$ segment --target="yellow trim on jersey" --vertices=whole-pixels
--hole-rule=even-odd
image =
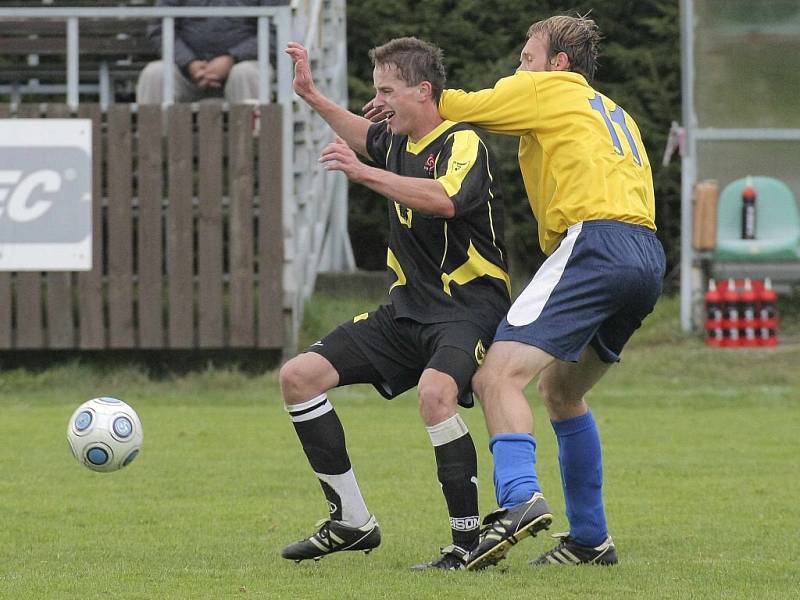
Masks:
[[[448,224],[447,220],[444,220],[443,225],[444,249],[440,265],[440,269],[443,268],[447,253],[448,249]]]
[[[492,235],[492,242],[493,246],[497,249],[500,255],[501,261],[503,258],[503,254],[502,250],[497,246],[496,239],[496,234],[494,229],[492,213],[492,209],[491,200],[487,201],[488,211],[488,215],[490,228]],[[493,197],[490,190],[490,195],[493,199]]]
[[[369,317],[369,313],[365,312],[358,315],[353,318],[353,323],[356,323],[360,321],[365,320]]]
[[[412,154],[417,155],[421,152],[433,141],[443,134],[446,130],[455,125],[454,121],[445,120],[437,126],[417,142],[412,142],[409,138],[407,142],[406,151]]]
[[[397,278],[395,282],[388,288],[390,293],[395,287],[405,285],[407,280],[402,268],[399,263],[391,248],[387,248],[387,267],[391,269],[395,274]]]
[[[483,364],[485,357],[487,352],[483,344],[482,340],[478,339],[477,343],[474,350],[474,353],[476,361],[479,366]]]
[[[509,295],[511,294],[511,285],[509,275],[500,267],[491,262],[480,254],[471,241],[467,252],[468,260],[463,264],[449,274],[443,273],[441,277],[444,291],[447,295],[452,296],[450,288],[452,283],[463,285],[479,277],[488,276],[503,280],[505,282]]]
[[[453,143],[451,155],[448,161],[446,173],[436,179],[444,187],[448,197],[453,197],[460,191],[463,181],[476,161],[479,146],[481,141],[476,132],[472,130],[462,130],[448,136],[453,138]]]
[[[395,201],[394,203],[397,215],[399,222],[405,226],[410,229],[412,227],[413,211],[409,208]],[[406,212],[405,217],[402,212],[404,209]]]
[[[492,235],[492,242],[495,247],[497,247],[501,260],[503,260],[503,253],[496,243],[496,233],[494,228],[492,212],[492,205],[491,201],[495,198],[492,192],[491,184],[488,189],[490,200],[487,201],[489,224]],[[486,165],[488,178],[493,184],[493,177],[490,168],[490,163],[488,155],[488,150],[482,140],[481,140],[480,144],[486,155]]]

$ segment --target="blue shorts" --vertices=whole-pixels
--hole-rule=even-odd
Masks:
[[[645,227],[614,221],[598,220],[578,223],[570,227],[557,249],[546,260],[525,289],[514,302],[507,315],[497,329],[494,341],[515,341],[534,346],[563,361],[577,362],[590,343],[604,362],[610,363],[618,361],[622,348],[647,315],[652,311],[661,292],[666,263],[663,248],[653,231]]]

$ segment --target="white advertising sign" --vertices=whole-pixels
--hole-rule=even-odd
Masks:
[[[0,271],[67,271],[90,270],[92,266],[92,121],[84,119],[0,119]]]

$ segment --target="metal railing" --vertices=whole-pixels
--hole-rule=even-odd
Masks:
[[[76,108],[79,102],[80,19],[162,19],[162,59],[167,64],[174,63],[174,37],[175,19],[183,17],[229,17],[256,18],[258,23],[259,103],[270,102],[269,53],[270,22],[275,23],[277,48],[283,48],[289,40],[288,35],[291,30],[291,9],[289,5],[273,7],[107,7],[90,8],[74,7],[0,8],[0,18],[62,20],[66,22],[67,95],[66,102],[72,109]],[[291,81],[291,60],[278,51],[275,60],[279,103],[290,99],[291,87],[285,83]],[[174,83],[170,70],[164,69],[164,103],[168,105],[174,102]]]

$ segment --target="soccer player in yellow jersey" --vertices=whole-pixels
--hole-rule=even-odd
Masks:
[[[556,16],[531,25],[516,74],[499,80],[493,88],[471,93],[445,89],[438,105],[443,118],[473,123],[493,132],[520,137],[519,162],[532,211],[538,222],[539,242],[548,258],[501,322],[485,362],[473,379],[473,388],[480,397],[491,437],[496,495],[500,509],[486,517],[488,528],[470,559],[467,569],[479,569],[501,560],[515,542],[548,527],[552,518],[536,474],[532,413],[522,390],[538,375],[538,390],[547,409],[558,441],[560,468],[570,530],[555,548],[534,559],[533,564],[615,564],[619,558],[607,528],[602,496],[602,460],[598,427],[583,397],[618,359],[624,344],[652,310],[661,291],[665,267],[663,248],[655,236],[654,196],[650,165],[636,123],[620,106],[590,86],[595,72],[599,32],[593,20],[584,17]]]

